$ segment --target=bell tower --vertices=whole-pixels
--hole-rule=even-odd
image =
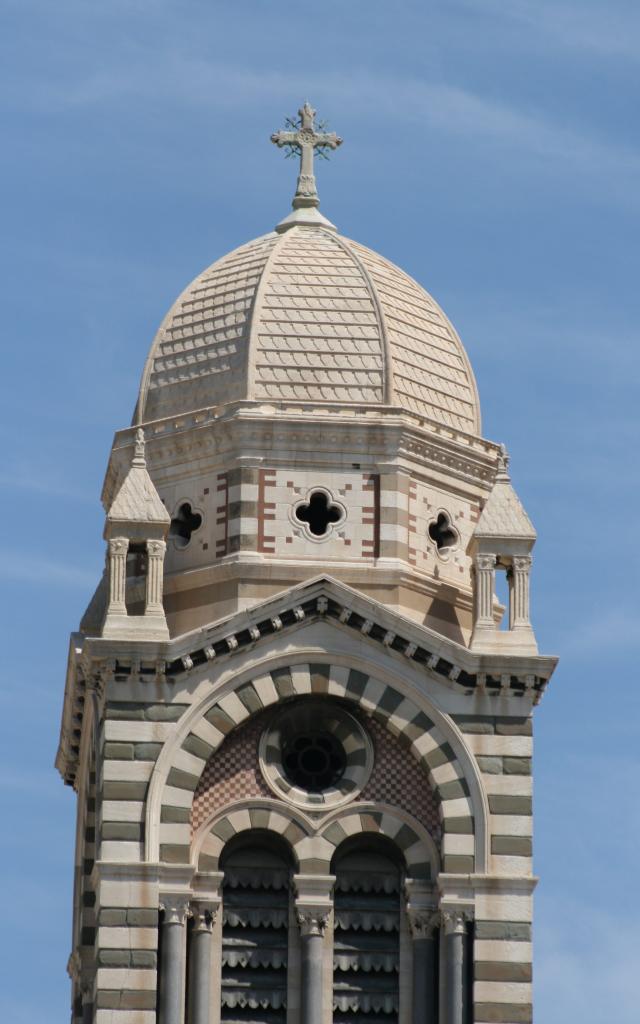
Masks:
[[[306,103],[271,140],[301,161],[292,210],[272,231],[219,258],[183,292],[162,321],[145,364],[133,424],[116,432],[104,482],[106,569],[70,646],[57,767],[78,800],[71,956],[72,1024],[529,1024],[532,1019],[532,738],[534,714],[557,660],[539,654],[530,615],[529,584],[536,533],[512,485],[505,448],[483,437],[474,374],[457,332],[433,298],[398,267],[340,232],[320,211],[313,159],[342,143]],[[508,608],[495,596],[498,573],[507,577]]]

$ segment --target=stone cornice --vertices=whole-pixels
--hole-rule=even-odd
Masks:
[[[176,465],[182,474],[185,460],[196,463],[199,471],[232,459],[250,457],[276,465],[290,459],[290,453],[328,462],[346,452],[361,455],[362,464],[401,458],[412,464],[424,464],[434,472],[489,491],[495,476],[499,447],[489,441],[407,413],[390,406],[335,406],[325,403],[316,405],[280,404],[276,407],[265,403],[237,402],[221,408],[204,409],[179,417],[155,421],[145,425],[149,468],[159,475]],[[128,465],[135,436],[135,427],[117,431],[102,493],[103,503],[108,506],[122,474]]]
[[[85,665],[91,665],[93,678],[126,680],[134,677],[171,682],[211,662],[234,657],[236,653],[257,645],[264,638],[283,631],[292,631],[303,623],[321,619],[333,622],[338,629],[351,631],[358,639],[381,645],[385,650],[422,668],[426,674],[461,694],[490,694],[522,700],[527,708],[539,702],[556,665],[556,658],[510,654],[478,654],[388,609],[378,602],[329,577],[321,577],[287,590],[250,609],[168,641],[115,641],[102,638],[84,638],[80,655]],[[63,716],[63,731],[56,765],[67,783],[74,782],[77,767],[77,752],[67,741]],[[64,703],[76,701],[75,672],[70,672]],[[79,653],[77,643],[72,651],[75,664]]]

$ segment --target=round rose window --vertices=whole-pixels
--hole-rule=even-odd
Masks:
[[[261,737],[260,746],[260,766],[265,779],[273,791],[298,806],[310,808],[333,807],[353,799],[366,783],[373,765],[373,748],[367,732],[356,718],[333,701],[304,698],[278,711]]]

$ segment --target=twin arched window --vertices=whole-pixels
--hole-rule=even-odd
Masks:
[[[298,1018],[300,978],[300,949],[291,886],[295,870],[288,845],[270,832],[257,830],[237,836],[227,844],[221,858],[223,904],[218,939],[214,944],[213,971],[219,962],[219,1002],[221,1024],[285,1024]],[[333,914],[324,940],[327,958],[332,945],[332,1004],[334,1024],[395,1024],[399,1020],[401,943],[401,893],[404,869],[401,855],[394,844],[380,836],[354,836],[339,847],[330,866],[335,877]]]

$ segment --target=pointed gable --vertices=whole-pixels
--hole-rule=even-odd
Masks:
[[[505,452],[501,457],[494,485],[484,507],[474,533],[474,539],[495,539],[499,538],[525,540],[533,542],[536,538],[536,532],[511,483],[508,473],[508,459]]]
[[[109,522],[136,523],[150,523],[164,525],[170,525],[170,517],[161,500],[147,470],[144,452],[144,433],[140,428],[136,434],[135,450],[131,465],[118,490],[109,509],[107,518]]]

